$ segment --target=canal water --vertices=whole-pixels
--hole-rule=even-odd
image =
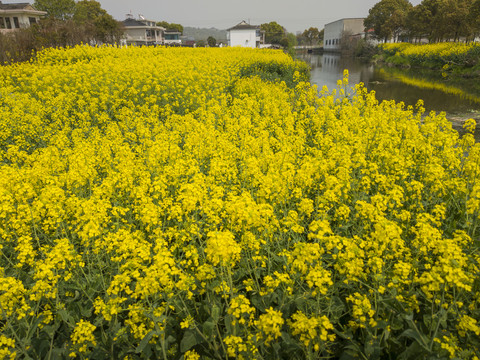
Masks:
[[[349,69],[349,84],[363,83],[369,91],[375,91],[378,101],[393,100],[397,102],[402,102],[406,105],[415,105],[419,99],[423,100],[426,111],[445,112],[448,119],[452,121],[453,126],[462,132],[462,124],[466,119],[473,118],[480,124],[480,82],[469,79],[451,80],[448,75],[444,76],[438,72],[375,66],[350,57],[342,57],[336,54],[325,54],[321,55],[309,54],[299,55],[300,59],[311,65],[311,83],[317,85],[319,89],[326,85],[330,91],[335,89],[338,80],[342,79],[344,69]],[[480,134],[480,128],[476,134],[477,140]]]

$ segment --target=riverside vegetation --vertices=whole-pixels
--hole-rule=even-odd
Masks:
[[[129,48],[79,46],[71,49],[46,49],[30,62],[0,67],[0,215],[1,254],[0,267],[0,358],[222,359],[419,358],[479,359],[480,278],[479,274],[480,146],[473,141],[474,121],[465,122],[468,133],[460,138],[442,114],[423,114],[422,101],[414,108],[390,101],[380,103],[360,85],[351,90],[346,72],[337,89],[317,89],[308,83],[308,67],[280,52],[243,49]]]
[[[389,43],[378,45],[381,52],[381,60],[391,64],[402,66],[409,66],[430,68],[441,71],[443,76],[454,75],[459,75],[469,77],[480,77],[480,44],[472,42],[470,43],[458,43],[445,42],[419,45],[408,43]]]

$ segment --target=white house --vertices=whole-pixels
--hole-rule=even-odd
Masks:
[[[227,36],[228,46],[237,46],[255,48],[260,47],[260,45],[264,43],[264,33],[260,30],[260,26],[251,25],[244,21],[238,24],[231,28],[227,29]]]
[[[177,46],[182,44],[182,40],[180,38],[181,34],[182,36],[181,32],[174,30],[165,30],[164,33],[164,44],[166,45]]]
[[[341,41],[344,36],[352,36],[356,37],[360,36],[365,33],[364,23],[364,18],[345,18],[326,24],[324,28],[324,50],[329,51],[339,51],[341,48]]]
[[[126,20],[122,21],[124,28],[124,37],[121,42],[126,45],[134,45],[138,46],[145,45],[163,45],[164,42],[163,35],[165,28],[156,25],[156,22],[152,20],[146,20],[143,16],[139,15],[139,19],[134,19],[132,15],[128,14]]]
[[[27,28],[33,24],[37,23],[39,20],[47,14],[46,12],[37,10],[31,5],[27,3],[5,4],[0,1],[0,33],[6,33],[11,32],[21,28]]]

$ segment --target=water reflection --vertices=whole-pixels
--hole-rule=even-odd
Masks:
[[[480,85],[470,80],[458,81],[454,83],[442,78],[435,73],[412,69],[382,68],[367,64],[352,58],[344,58],[339,55],[333,54],[315,55],[310,54],[300,57],[312,66],[311,82],[321,88],[325,85],[331,90],[336,88],[337,81],[343,77],[343,70],[348,68],[351,85],[363,82],[369,91],[374,90],[379,101],[392,99],[398,102],[403,102],[407,105],[415,105],[419,99],[424,100],[426,111],[443,111],[447,113],[464,113],[480,111]]]
[[[311,76],[311,82],[321,88],[326,85],[330,91],[336,88],[338,80],[343,78],[343,70],[348,68],[350,83],[353,85],[362,82],[366,84],[372,76],[374,70],[373,66],[364,64],[351,58],[343,58],[334,54],[326,54],[322,55],[307,55],[301,58],[312,66]]]

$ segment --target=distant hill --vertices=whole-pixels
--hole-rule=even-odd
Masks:
[[[188,27],[184,27],[183,35],[186,36],[193,37],[197,41],[202,40],[206,41],[209,36],[211,36],[216,39],[217,43],[222,42],[227,43],[227,30],[221,30],[214,28],[202,28]]]

